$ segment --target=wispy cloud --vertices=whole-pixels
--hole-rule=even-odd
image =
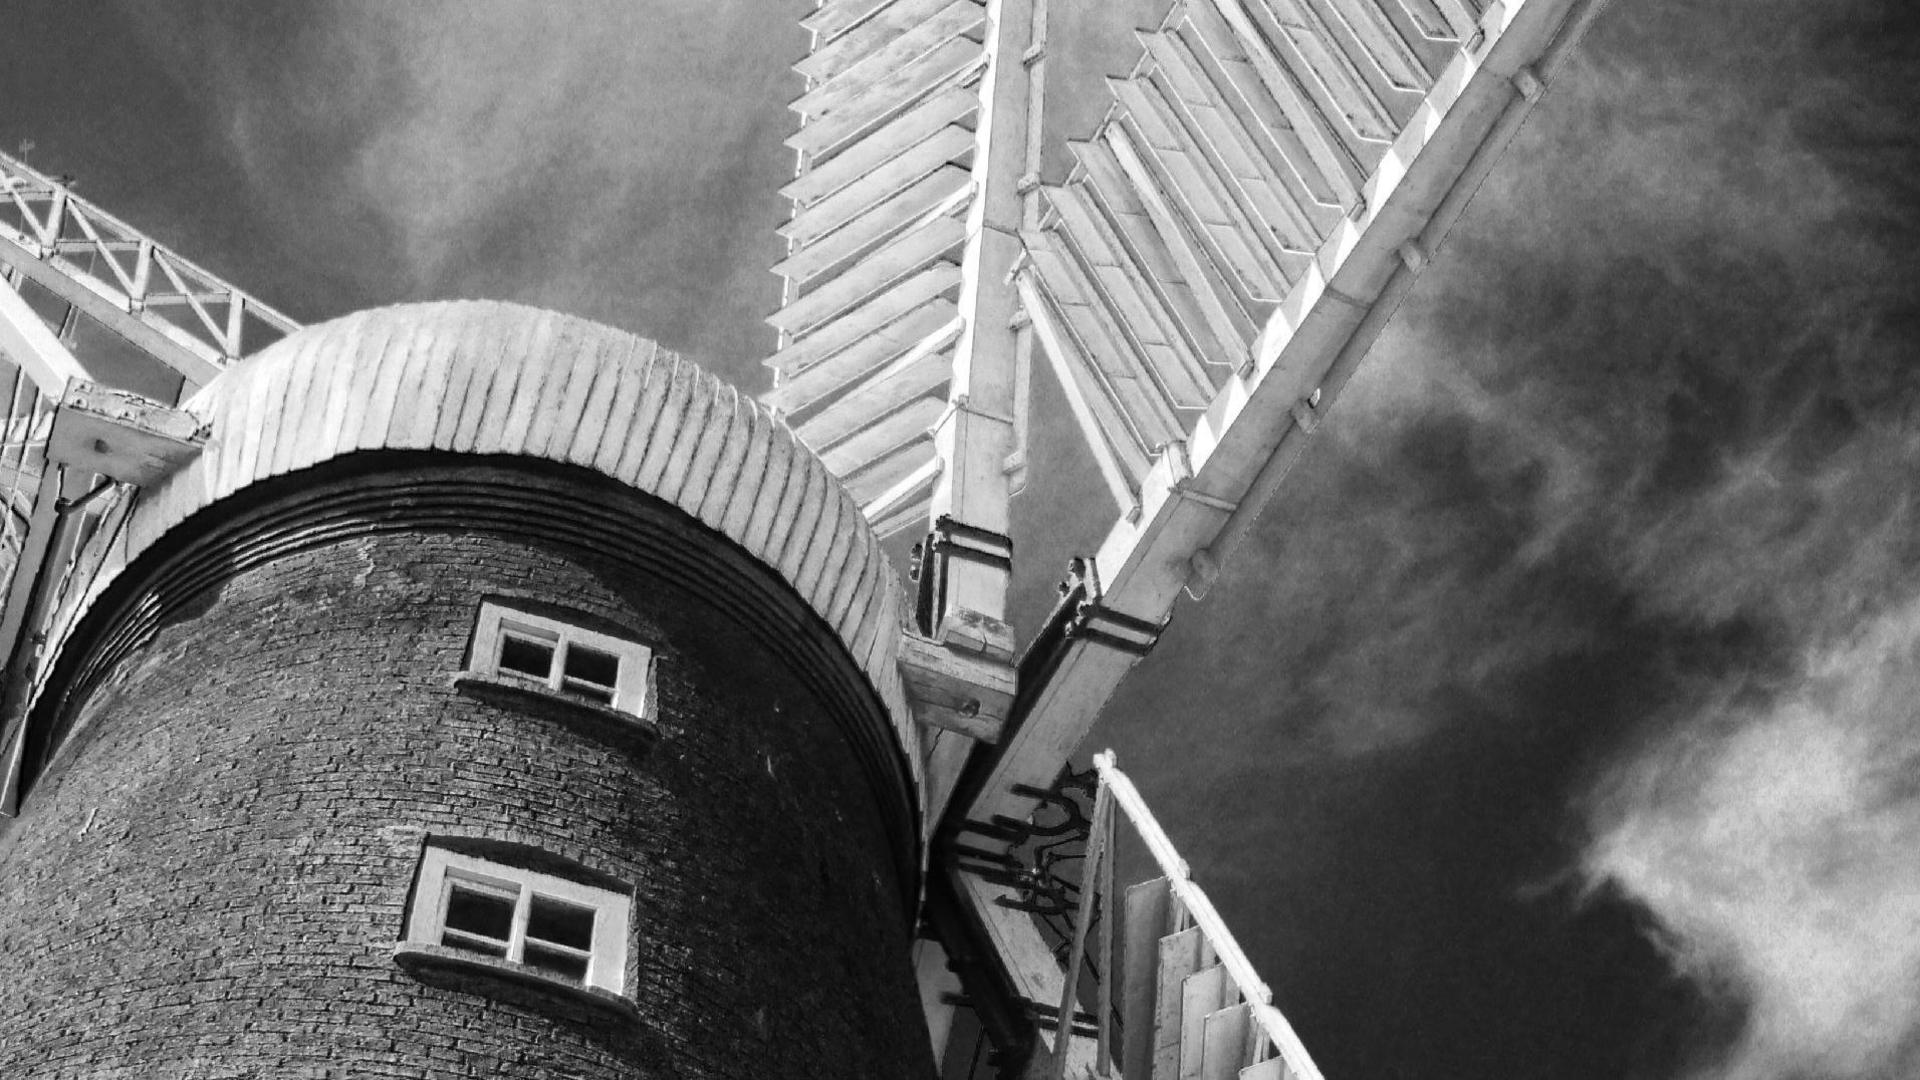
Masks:
[[[1645,912],[1683,968],[1751,1022],[1726,1075],[1744,1080],[1874,1076],[1905,1056],[1915,1013],[1913,807],[1891,769],[1910,751],[1913,609],[1901,605],[1920,583],[1920,369],[1913,365],[1920,210],[1910,180],[1920,155],[1911,127],[1911,17],[1866,1],[1820,5],[1751,0],[1736,7],[1617,3],[1595,30],[1326,424],[1259,532],[1204,606],[1184,610],[1113,721],[1135,759],[1194,761],[1166,790],[1303,787],[1334,799],[1348,776],[1423,775],[1409,760],[1465,772],[1431,784],[1406,815],[1447,815],[1406,858],[1502,858],[1501,871],[1463,888],[1459,862],[1360,879],[1359,888],[1442,893],[1462,911],[1428,916],[1513,949],[1495,927],[1555,903],[1525,885],[1578,867]],[[1471,1062],[1463,1033],[1535,1005],[1483,986],[1456,1007],[1413,995],[1472,978],[1398,957],[1390,974],[1315,1018],[1364,1043],[1373,1027],[1340,1016],[1443,1013],[1434,1052]],[[1273,793],[1267,804],[1325,814],[1353,851],[1401,842],[1367,810],[1323,811],[1309,796]],[[1612,1067],[1588,1060],[1581,1075],[1671,1076],[1678,1050],[1633,1048],[1614,1030]],[[1258,858],[1244,828],[1210,854],[1211,822],[1195,858]],[[1616,1016],[1571,1007],[1565,1022],[1595,1031],[1625,1023],[1638,997]],[[1307,857],[1320,842],[1292,841],[1273,860]],[[1349,1072],[1392,1067],[1350,1050]],[[1278,808],[1257,811],[1274,836],[1288,828]],[[1781,1048],[1799,1037],[1811,1056],[1794,1061]],[[1709,1050],[1721,1029],[1694,1033]]]
[[[1678,970],[1741,998],[1747,1018],[1736,1042],[1707,1073],[1728,1080],[1907,1077],[1920,1070],[1920,859],[1920,714],[1920,603],[1911,603],[1874,621],[1856,638],[1809,656],[1801,679],[1776,692],[1764,687],[1725,687],[1710,708],[1656,740],[1596,792],[1590,808],[1595,833],[1583,867],[1594,885],[1617,888],[1653,912]]]
[[[151,39],[180,80],[211,82],[233,155],[251,177],[253,192],[300,239],[300,256],[375,279],[379,299],[473,296],[518,299],[609,321],[655,336],[746,378],[773,340],[759,321],[777,302],[777,281],[764,269],[777,257],[778,187],[792,167],[783,102],[798,90],[787,64],[806,47],[796,19],[806,5],[727,0],[539,4],[482,0],[458,4],[335,4],[255,18],[236,8],[197,9],[187,17],[140,8]]]

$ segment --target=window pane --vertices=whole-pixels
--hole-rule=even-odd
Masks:
[[[533,939],[583,950],[591,949],[595,914],[595,909],[565,902],[536,893],[532,898],[527,929],[530,951]]]
[[[450,881],[444,925],[447,929],[504,942],[510,937],[515,904],[515,899]]]
[[[543,947],[531,941],[526,944],[524,962],[529,967],[561,977],[576,983],[584,983],[588,966],[588,958]]]
[[[616,686],[618,682],[619,657],[614,654],[577,644],[570,644],[566,654],[564,674],[569,681],[574,680],[608,688]]]
[[[502,634],[499,670],[526,675],[544,681],[549,677],[552,667],[554,647],[551,643],[535,640],[508,632]]]

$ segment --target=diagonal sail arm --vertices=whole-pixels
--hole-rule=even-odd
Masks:
[[[1044,191],[1052,211],[1031,233],[1018,288],[1054,371],[1115,495],[1117,517],[1097,553],[1085,562],[1073,604],[1023,661],[1022,703],[1006,741],[974,752],[949,821],[1022,820],[1035,806],[1028,794],[1058,771],[1131,667],[1150,647],[1182,591],[1203,594],[1415,280],[1603,0],[1181,0],[1146,41],[1141,64],[1115,87],[1115,104],[1093,138],[1075,145],[1077,164],[1065,182]]]

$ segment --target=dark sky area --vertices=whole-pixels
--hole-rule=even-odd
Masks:
[[[1920,299],[1920,9],[1907,0],[1615,0],[1492,178],[1211,597],[1187,605],[1094,734],[1136,777],[1332,1079],[1905,1080],[1920,1074]],[[0,144],[79,180],[79,190],[305,321],[394,300],[474,296],[516,299],[602,319],[657,339],[761,390],[784,179],[805,1],[682,0],[589,4],[109,4],[8,0],[0,54]],[[1098,539],[1091,474],[1051,417],[1036,436],[1036,481],[1017,506],[1023,629],[1043,613],[1066,555]],[[1055,115],[1084,125],[1104,103],[1097,75],[1132,61],[1125,28],[1163,3],[1057,0]]]

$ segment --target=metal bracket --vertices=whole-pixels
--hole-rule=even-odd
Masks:
[[[936,643],[958,647],[1010,664],[1014,653],[1012,627],[1003,621],[970,610],[949,608],[947,589],[950,564],[956,561],[989,567],[1004,573],[1011,574],[1013,549],[1011,539],[1001,534],[965,524],[942,515],[924,541],[914,547],[910,560],[909,576],[917,585],[915,623],[920,634]]]
[[[1544,94],[1545,85],[1531,65],[1525,65],[1517,69],[1511,77],[1511,81],[1515,88],[1528,103],[1537,103]]]
[[[1060,626],[1059,635],[1066,640],[1080,639],[1144,657],[1156,644],[1167,623],[1144,619],[1108,608],[1101,602],[1102,592],[1095,561],[1087,557],[1074,557],[1069,564],[1069,577],[1059,587],[1065,605],[1072,608]]]
[[[999,900],[1000,906],[1045,917],[1064,917],[1076,907],[1081,886],[1079,873],[1067,873],[1068,864],[1082,861],[1091,825],[1088,809],[1097,787],[1097,776],[1091,769],[1077,773],[1064,765],[1049,788],[1017,785],[1016,792],[1039,802],[1031,818],[1021,821],[999,816],[990,823],[964,822],[961,833],[978,835],[991,843],[993,849],[957,842],[950,848],[956,868],[1015,891],[1016,896]]]

